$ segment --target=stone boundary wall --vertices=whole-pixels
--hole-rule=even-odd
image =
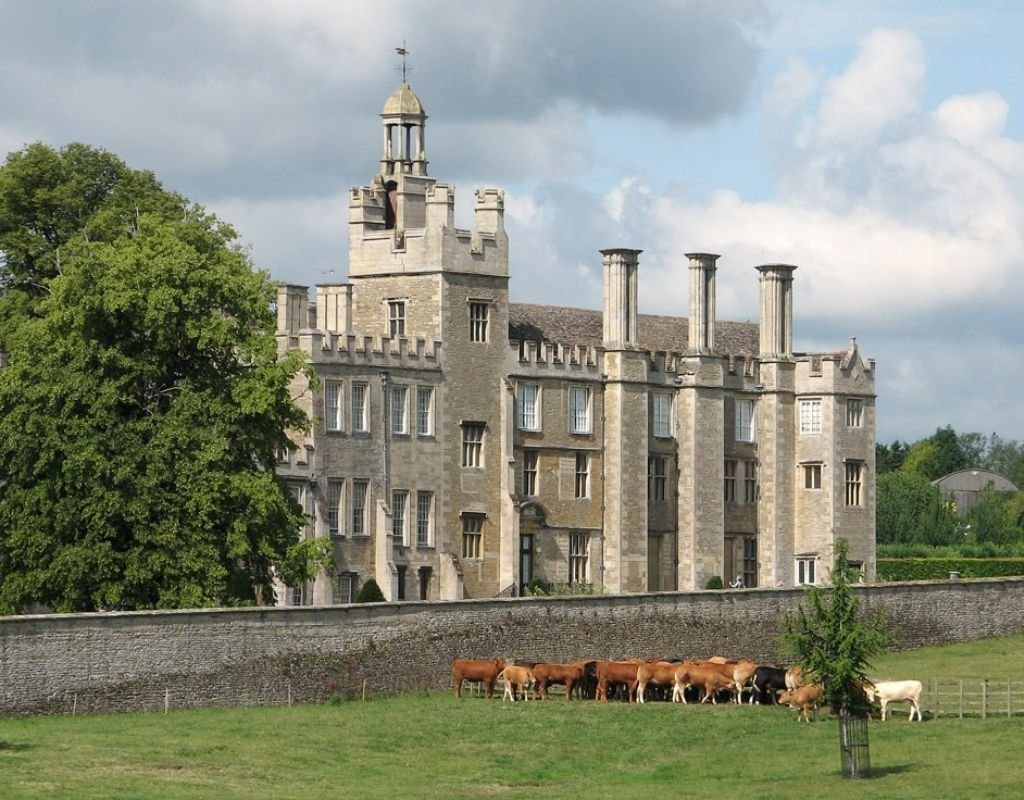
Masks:
[[[227,609],[0,617],[0,715],[120,711],[157,711],[170,708],[321,701],[333,694],[373,696],[411,690],[449,690],[452,660],[462,657],[567,661],[581,658],[746,656],[762,662],[783,662],[778,643],[782,618],[796,607],[804,593],[793,589],[754,589],[748,590],[634,595],[389,603],[347,606]],[[884,609],[900,650],[1024,631],[1024,578],[878,584],[859,588],[865,610]]]

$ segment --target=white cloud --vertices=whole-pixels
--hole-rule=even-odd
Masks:
[[[965,147],[984,155],[997,167],[1014,176],[1024,178],[1024,143],[1013,141],[1003,136],[1009,112],[1009,104],[1001,95],[993,91],[985,91],[970,95],[956,95],[943,101],[932,115],[939,131]]]
[[[762,103],[773,122],[783,122],[789,119],[814,93],[820,87],[820,75],[802,57],[790,56],[784,69],[776,75],[762,95]]]
[[[888,128],[906,121],[916,113],[920,104],[926,67],[923,46],[915,35],[907,31],[875,30],[863,40],[857,56],[844,72],[828,81],[819,114],[818,137],[825,143],[833,143],[850,147],[873,143]]]

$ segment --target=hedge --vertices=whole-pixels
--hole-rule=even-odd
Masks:
[[[980,559],[949,557],[951,558],[878,558],[877,563],[877,577],[879,581],[904,581],[948,579],[951,572],[957,572],[965,578],[1024,576],[1024,558],[996,558]]]

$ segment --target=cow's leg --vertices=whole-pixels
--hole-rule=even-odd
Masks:
[[[454,685],[455,696],[458,698],[461,698],[461,693],[462,683],[463,679],[460,676],[455,678]]]
[[[881,721],[885,722],[886,717],[888,701],[882,697],[881,702]]]
[[[913,722],[915,713],[915,711],[917,716],[918,722],[922,720],[921,713],[918,702],[916,699],[911,698],[911,711],[909,720]]]

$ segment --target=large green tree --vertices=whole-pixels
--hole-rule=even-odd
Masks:
[[[271,581],[274,568],[302,572],[301,512],[274,471],[275,451],[287,442],[286,431],[303,428],[308,422],[289,394],[290,381],[302,366],[297,354],[279,358],[274,337],[273,286],[265,274],[254,271],[233,230],[200,207],[162,189],[151,173],[133,171],[109,153],[75,144],[58,151],[37,143],[9,156],[0,171],[0,341],[9,363],[0,373],[0,612],[16,612],[35,602],[61,610],[201,606],[252,601]]]
[[[917,442],[911,446],[900,468],[904,471],[917,473],[931,480],[936,480],[957,471],[962,470],[974,465],[970,464],[958,436],[951,426],[937,429],[931,437]]]
[[[943,545],[959,544],[962,537],[955,509],[952,504],[943,497],[939,489],[928,478],[913,472],[896,471],[882,474],[877,477],[876,536],[878,544],[908,544]]]

